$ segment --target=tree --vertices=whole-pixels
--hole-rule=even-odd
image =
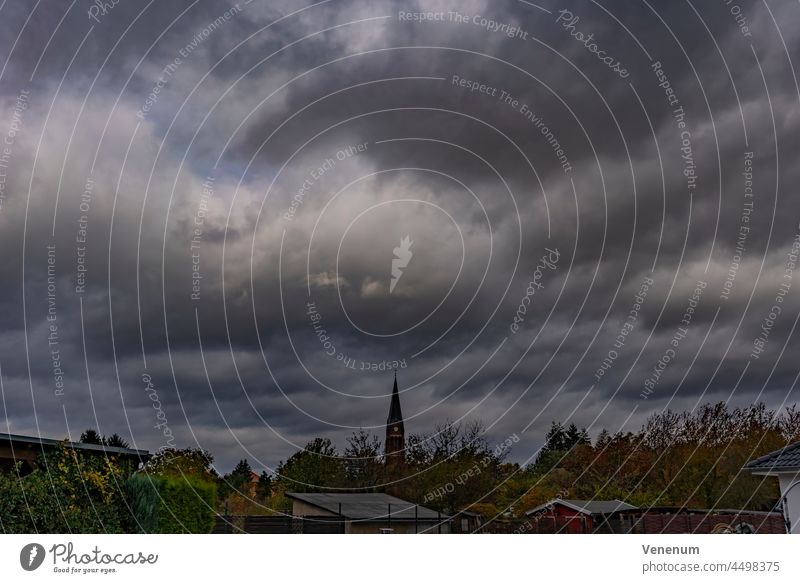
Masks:
[[[382,444],[378,437],[360,428],[359,432],[354,432],[348,439],[348,445],[344,452],[344,470],[348,484],[355,488],[373,489],[377,486],[380,480],[382,468],[381,461]]]
[[[103,438],[95,429],[89,428],[82,433],[79,440],[80,442],[85,444],[102,445],[103,443]]]
[[[232,472],[232,475],[237,476],[241,476],[245,477],[249,479],[252,472],[252,469],[247,459],[241,459],[237,464]]]
[[[779,417],[778,422],[782,435],[787,443],[792,443],[800,440],[800,411],[796,404],[785,409]]]
[[[104,444],[110,447],[129,448],[130,444],[124,439],[116,433],[107,438],[103,438]]]
[[[280,491],[287,491],[291,490],[305,492],[323,491],[330,488],[341,487],[346,484],[342,461],[329,438],[316,438],[306,445],[304,449],[294,454],[284,462],[280,463],[277,469]]]
[[[272,476],[266,471],[262,471],[259,477],[256,487],[256,496],[263,502],[270,498],[272,491]]]
[[[96,445],[103,445],[111,447],[129,448],[130,446],[128,442],[119,435],[115,433],[107,437],[100,434],[99,432],[92,428],[87,428],[81,435],[79,439],[80,443]]]
[[[247,459],[243,459],[238,462],[233,471],[221,479],[227,484],[226,493],[231,489],[246,495],[252,495],[249,486],[252,479],[252,469]]]
[[[217,474],[213,467],[213,456],[207,451],[201,448],[162,448],[146,463],[142,474],[146,477],[151,477],[158,492],[158,532],[164,533],[179,532],[210,532],[214,522],[214,516],[217,500]]]
[[[420,436],[415,435],[409,436],[406,476],[392,485],[391,491],[401,497],[440,511],[452,513],[479,502],[489,503],[500,493],[495,487],[508,476],[513,466],[501,463],[509,452],[509,448],[493,448],[487,441],[483,425],[477,421],[470,424],[450,423],[436,427],[434,432]],[[492,504],[483,504],[488,508]]]
[[[567,449],[571,448],[577,445],[586,445],[591,443],[587,430],[583,428],[579,430],[575,424],[571,423],[565,433]]]
[[[738,508],[770,511],[778,501],[778,491],[776,483],[742,471],[742,467],[751,459],[783,447],[798,435],[800,418],[794,406],[777,413],[760,404],[731,409],[725,402],[704,404],[689,412],[664,411],[651,415],[637,433],[617,433],[601,432],[593,446],[583,431],[554,422],[546,437],[544,446],[531,470],[531,486],[525,495],[523,506],[528,509],[559,493],[559,497],[606,499],[619,499],[641,506],[684,506],[698,508]]]
[[[541,473],[547,472],[558,464],[560,459],[564,458],[573,447],[584,445],[590,445],[590,439],[586,429],[580,429],[573,423],[567,428],[559,422],[553,421],[550,429],[545,437],[545,443],[537,456],[535,463],[535,468]]]
[[[168,448],[162,448],[146,462],[144,470],[148,473],[165,476],[178,477],[189,476],[212,482],[216,480],[217,474],[213,467],[213,456],[207,451],[201,448],[186,448],[182,449]]]

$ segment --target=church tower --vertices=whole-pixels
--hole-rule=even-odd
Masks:
[[[386,425],[385,456],[387,466],[396,466],[404,461],[405,455],[405,441],[404,426],[399,397],[399,393],[397,383],[397,376],[395,372],[394,384],[391,399],[390,407]]]

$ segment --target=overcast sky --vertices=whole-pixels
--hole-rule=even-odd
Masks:
[[[796,2],[502,1],[384,1],[120,2],[111,8],[79,0],[71,3],[9,2],[0,5],[0,232],[3,283],[0,298],[1,432],[76,438],[87,426],[122,435],[140,448],[200,446],[212,451],[222,472],[245,456],[256,469],[272,468],[315,436],[329,437],[342,449],[347,435],[361,427],[383,432],[396,363],[407,433],[424,433],[447,421],[483,420],[493,444],[518,435],[511,459],[522,462],[535,454],[552,419],[573,422],[590,430],[637,430],[648,415],[664,409],[687,410],[707,401],[783,406],[797,401],[799,276],[793,244],[800,231],[799,94],[795,62],[800,42],[800,11]]]

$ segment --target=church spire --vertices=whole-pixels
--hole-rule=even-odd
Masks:
[[[398,387],[397,382],[397,373],[395,369],[394,376],[394,382],[390,406],[389,413],[387,420],[387,425],[395,423],[403,423],[401,408],[400,404]]]
[[[387,465],[394,466],[403,462],[405,455],[405,445],[404,426],[400,403],[397,381],[397,372],[395,369],[395,376],[386,428],[385,453],[386,461]]]

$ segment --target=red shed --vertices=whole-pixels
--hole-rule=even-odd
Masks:
[[[619,500],[604,501],[598,500],[567,500],[558,498],[529,510],[524,514],[531,519],[536,520],[548,526],[552,525],[552,532],[560,532],[572,534],[585,533],[591,533],[602,515],[622,510],[633,510],[637,508]]]

